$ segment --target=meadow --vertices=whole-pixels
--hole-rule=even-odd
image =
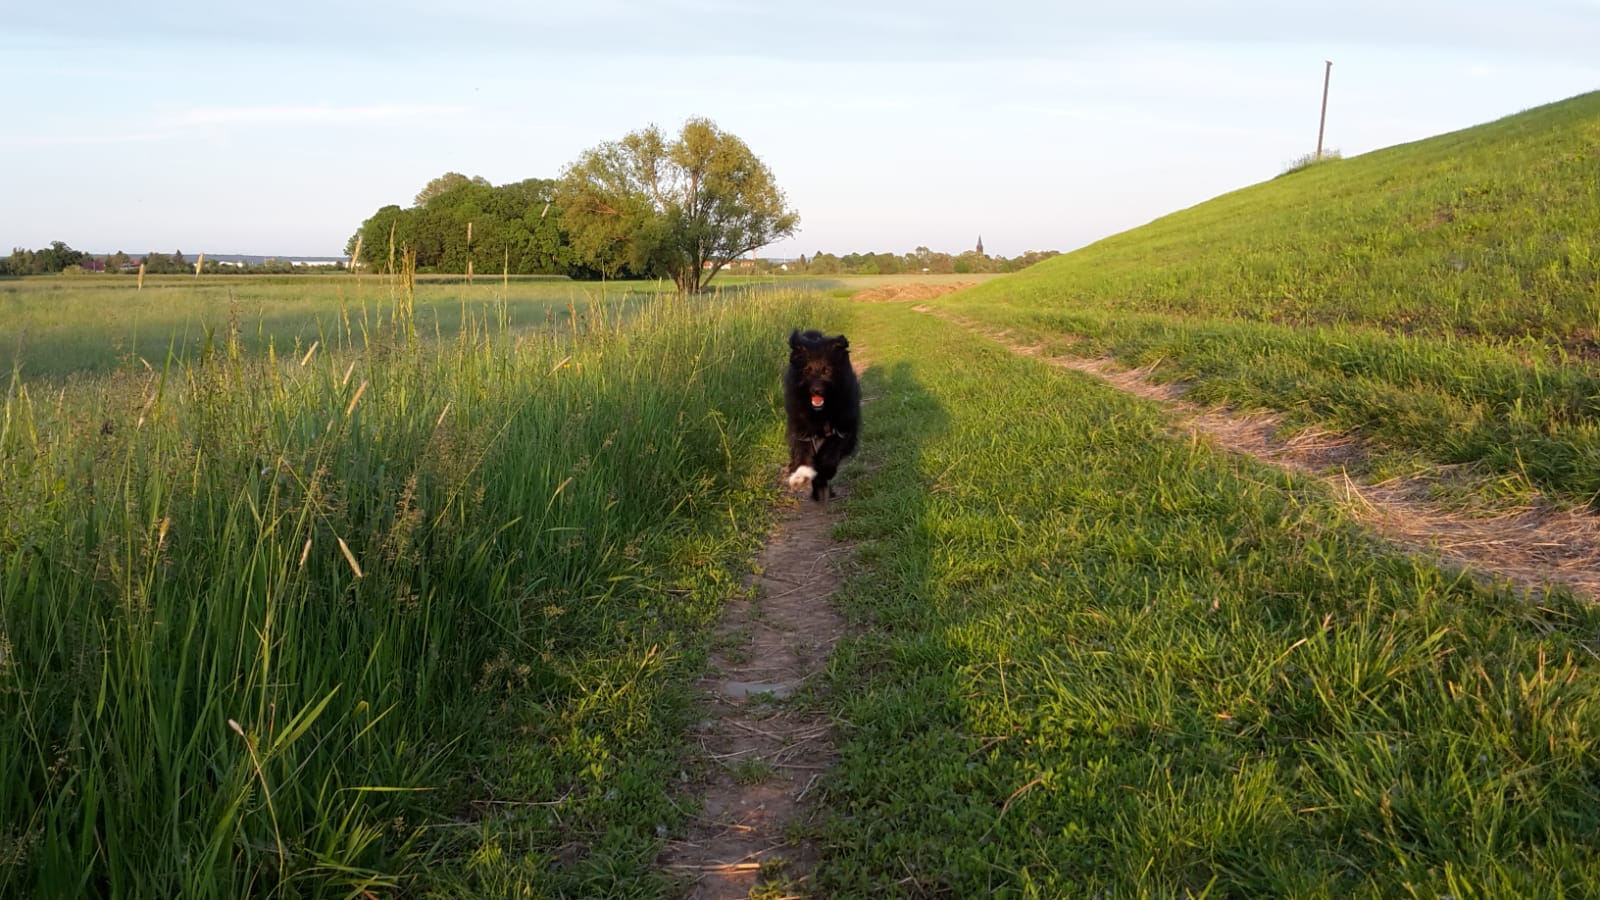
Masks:
[[[91,375],[159,367],[170,356],[179,361],[194,360],[232,331],[242,351],[264,354],[271,345],[279,354],[296,355],[318,342],[325,348],[358,348],[366,342],[366,335],[389,327],[398,311],[406,311],[410,327],[427,338],[454,337],[489,311],[502,331],[544,328],[559,319],[569,320],[568,307],[587,307],[592,303],[615,306],[660,291],[658,283],[579,283],[557,278],[479,278],[470,284],[458,277],[418,277],[410,288],[397,279],[366,275],[264,276],[148,277],[141,290],[133,276],[90,276],[0,280],[0,363],[8,373],[15,369],[28,379]]]
[[[1225,195],[1024,270],[974,293],[1024,307],[1093,308],[1276,323],[1291,326],[1363,323],[1394,333],[1444,334],[1545,347],[1549,352],[1591,353],[1600,325],[1600,254],[1595,247],[1594,223],[1600,220],[1600,177],[1595,148],[1600,142],[1600,93],[1596,91],[1461,131],[1308,167]]]
[[[28,379],[61,379],[157,368],[170,357],[179,362],[197,359],[230,332],[245,352],[297,355],[316,343],[325,348],[360,348],[368,336],[392,325],[397,311],[405,310],[410,328],[427,339],[453,338],[489,314],[502,332],[521,332],[569,327],[574,310],[581,315],[594,305],[616,315],[673,287],[661,281],[578,282],[559,277],[479,277],[470,283],[460,276],[420,275],[409,285],[383,276],[345,274],[322,276],[150,276],[141,290],[132,275],[0,279],[0,369]],[[786,275],[759,276],[720,275],[711,285],[713,295],[782,290],[845,297],[870,288],[911,283],[981,282],[996,276],[820,276]]]
[[[1540,493],[1558,503],[1585,506],[1600,494],[1600,371],[1595,366],[1600,306],[1600,172],[1593,154],[1600,136],[1600,92],[1539,108],[1460,132],[1315,166],[1230,194],[954,297],[946,308],[1050,353],[1108,357],[1185,386],[1195,402],[1281,411],[1292,425],[1360,435],[1371,443],[1371,471],[1400,475],[1452,466],[1467,467],[1484,494],[1512,502]]]
[[[1600,889],[1599,659],[1594,644],[1600,610],[1560,591],[1538,596],[1492,586],[1383,544],[1315,480],[1230,454],[1174,430],[1163,408],[893,303],[860,308],[850,327],[877,360],[867,384],[870,434],[842,533],[857,544],[860,568],[837,600],[856,627],[834,653],[827,707],[841,725],[841,759],[825,800],[834,814],[814,835],[824,848],[814,896],[1584,897]]]
[[[511,331],[494,304],[477,311],[451,338],[423,338],[403,307],[374,308],[353,345],[257,353],[225,326],[195,358],[104,376],[8,385],[0,442],[0,893],[19,896],[348,896],[407,887],[482,896],[503,880],[582,897],[622,875],[659,890],[665,879],[649,870],[658,830],[682,819],[668,794],[679,755],[696,642],[762,537],[777,451],[775,321],[811,321],[812,300],[785,295],[684,304],[668,293],[615,317],[600,303],[551,330]],[[551,857],[581,845],[580,861],[555,870]]]
[[[683,298],[642,285],[340,281],[161,283],[164,300],[70,279],[0,283],[12,368],[0,428],[0,894],[8,896],[679,896],[684,888],[656,859],[696,811],[695,690],[712,630],[773,522],[783,455],[777,383],[789,327],[845,331],[868,368],[862,450],[845,472],[839,537],[853,548],[836,602],[850,624],[819,683],[786,700],[832,720],[839,762],[816,781],[819,817],[792,836],[812,842],[820,863],[799,889],[812,896],[1574,897],[1600,894],[1600,608],[1560,588],[1527,591],[1388,545],[1318,479],[1227,452],[1174,426],[1170,410],[1049,362],[1049,355],[1108,357],[1184,384],[1189,401],[1280,412],[1288,424],[1358,437],[1353,478],[1465,473],[1450,502],[1477,516],[1542,502],[1589,509],[1600,486],[1600,377],[1587,344],[1600,313],[1595,267],[1600,168],[1591,167],[1600,95],[1589,95],[1450,136],[1303,169],[1031,268],[933,301],[846,303],[860,281],[731,281],[716,296]]]

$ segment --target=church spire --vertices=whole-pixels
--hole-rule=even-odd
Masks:
[[[980,233],[977,241],[976,250],[977,254],[981,256],[984,255],[984,247],[981,235]]]

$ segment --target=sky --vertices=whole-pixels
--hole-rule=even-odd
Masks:
[[[802,219],[796,236],[768,247],[760,255],[968,250],[981,238],[990,255],[1074,248],[1278,174],[1316,146],[1326,60],[1333,61],[1324,144],[1347,157],[1473,125],[1600,88],[1600,0],[1362,0],[1299,4],[1268,0],[1078,2],[1001,0],[813,0],[803,3],[708,0],[572,0],[561,2],[287,0],[222,4],[174,0],[140,8],[116,2],[4,3],[0,15],[0,82],[9,88],[0,127],[0,247],[39,248],[59,239],[80,250],[339,255],[362,220],[387,203],[406,204],[432,178],[451,170],[501,183],[557,176],[585,150],[651,124],[673,132],[689,117],[707,116],[762,157]]]

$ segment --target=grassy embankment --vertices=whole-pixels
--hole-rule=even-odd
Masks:
[[[550,332],[508,330],[502,305],[475,309],[451,339],[417,339],[414,317],[375,302],[365,324],[312,351],[307,334],[256,355],[225,325],[191,361],[67,383],[11,381],[0,421],[0,896],[343,896],[434,889],[476,896],[523,888],[573,896],[660,892],[665,881],[650,868],[661,834],[685,815],[668,793],[683,763],[688,693],[705,632],[764,533],[780,426],[774,407],[783,346],[773,324],[816,321],[810,299],[774,295],[731,302],[656,300],[617,316],[603,304]]]
[[[832,817],[818,835],[824,854],[818,897],[949,896],[1481,897],[1588,896],[1600,891],[1600,611],[1560,594],[1535,600],[1491,589],[1385,547],[1344,515],[1318,484],[1173,434],[1160,408],[894,304],[861,307],[851,336],[875,356],[863,441],[864,473],[853,480],[844,534],[860,543],[859,568],[840,598],[858,630],[836,652],[830,675],[843,759],[825,786]]]
[[[1315,166],[1237,191],[940,302],[944,307],[1065,355],[1110,355],[1133,366],[1156,365],[1156,377],[1187,380],[1195,401],[1282,410],[1294,425],[1314,424],[1359,433],[1375,442],[1374,474],[1420,472],[1441,464],[1472,464],[1488,491],[1516,499],[1535,489],[1565,502],[1588,503],[1600,492],[1600,374],[1600,166],[1600,94],[1596,92],[1447,135]]]

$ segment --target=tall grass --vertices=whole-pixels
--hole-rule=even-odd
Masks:
[[[667,807],[656,769],[672,763],[672,674],[685,664],[673,635],[694,634],[736,582],[727,569],[747,553],[764,507],[763,450],[774,442],[773,389],[780,322],[801,321],[808,301],[774,296],[739,304],[658,300],[635,311],[624,328],[599,307],[555,333],[510,334],[492,311],[465,319],[451,340],[420,341],[400,314],[345,353],[316,343],[253,357],[237,329],[221,332],[192,363],[60,389],[11,380],[0,421],[0,894],[42,896],[348,896],[471,881],[473,842],[493,842],[494,781],[512,771],[504,745],[523,736],[535,749],[515,764],[521,802],[568,802],[582,827],[542,824],[519,839],[535,861],[565,843],[574,878],[646,878],[656,821],[606,822],[616,790]],[[533,866],[522,885],[561,884],[561,866]]]
[[[399,278],[348,273],[340,276],[254,276],[153,277],[145,290],[137,290],[134,280],[119,276],[74,277],[46,276],[0,280],[0,371],[19,369],[28,381],[55,380],[141,370],[174,354],[180,360],[197,360],[214,337],[236,327],[241,350],[249,356],[264,354],[270,345],[285,354],[320,343],[323,349],[358,349],[365,344],[364,333],[381,327],[402,299]],[[563,278],[514,276],[466,282],[462,276],[417,275],[407,291],[411,324],[421,338],[453,339],[487,308],[495,310],[496,324],[515,331],[547,330],[565,324],[569,307],[586,314],[591,306],[604,307],[603,315],[614,317],[675,288],[665,281],[575,282]],[[949,281],[953,276],[724,277],[712,283],[712,296],[819,293],[845,297],[868,287],[922,280]],[[968,275],[957,280],[982,281],[993,275]]]

